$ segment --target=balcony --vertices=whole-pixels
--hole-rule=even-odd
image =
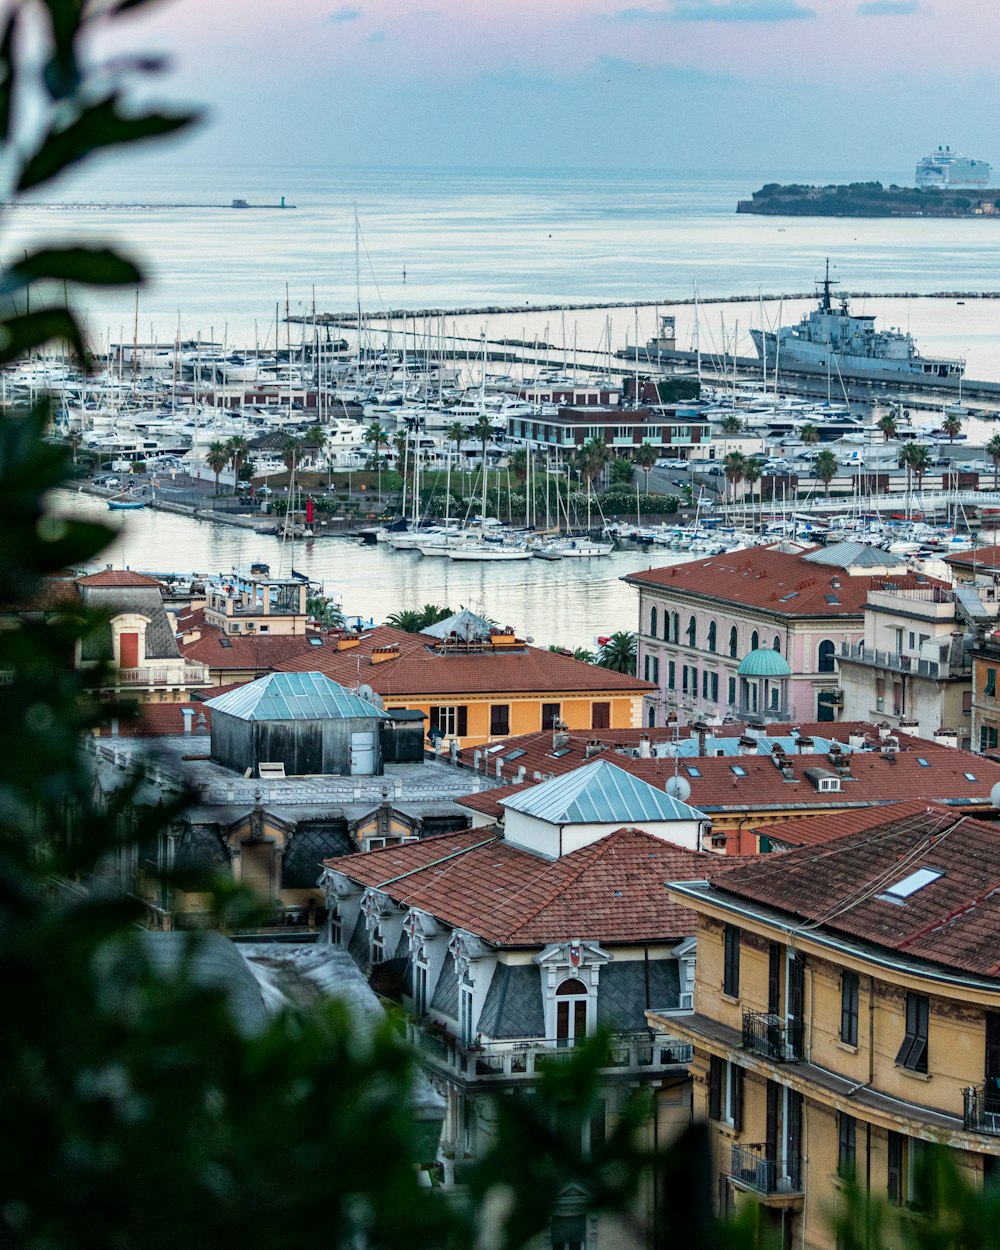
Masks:
[[[209,681],[207,669],[201,665],[194,667],[189,666],[170,668],[157,667],[123,668],[116,670],[113,677],[114,684],[121,686],[170,687],[183,687],[191,685],[207,685]]]
[[[964,1102],[963,1122],[965,1130],[1000,1137],[1000,1084],[994,1079],[981,1085],[966,1088],[963,1092]]]
[[[746,1051],[774,1062],[795,1062],[802,1058],[802,1037],[801,1024],[794,1021],[789,1022],[776,1014],[743,1010],[742,1048]]]
[[[959,665],[952,665],[946,660],[937,661],[886,650],[869,648],[861,644],[843,642],[840,647],[839,660],[861,664],[887,671],[897,672],[931,680],[945,680],[971,676],[971,658]]]
[[[762,1144],[734,1145],[731,1149],[731,1162],[729,1178],[734,1185],[769,1199],[798,1200],[802,1199],[801,1174],[801,1164],[798,1159],[789,1161],[783,1166],[773,1159],[766,1157],[766,1147]]]
[[[546,1039],[466,1044],[440,1026],[412,1021],[407,1024],[407,1039],[419,1049],[424,1060],[437,1071],[463,1081],[492,1083],[517,1082],[538,1077],[546,1066],[568,1061],[574,1053],[574,1041],[564,1039]],[[644,1031],[612,1034],[609,1040],[609,1055],[601,1070],[613,1074],[640,1076],[658,1074],[667,1070],[686,1067],[692,1060],[693,1045]]]

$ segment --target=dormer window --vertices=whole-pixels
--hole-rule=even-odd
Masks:
[[[587,1036],[589,994],[586,986],[579,979],[571,978],[561,983],[556,989],[556,1038],[560,1046],[571,1047]]]

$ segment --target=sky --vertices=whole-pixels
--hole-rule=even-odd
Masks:
[[[763,171],[846,171],[889,180],[911,177],[916,159],[940,142],[1000,166],[993,110],[1000,74],[1000,7],[989,0],[319,0],[172,0],[130,23],[126,43],[171,54],[173,67],[162,86],[166,95],[203,104],[210,120],[182,150],[188,161],[344,165]]]

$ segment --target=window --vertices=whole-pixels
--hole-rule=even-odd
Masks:
[[[751,643],[750,650],[757,650],[759,647],[759,636],[758,631],[754,630],[751,635]]]
[[[737,681],[735,677],[728,677],[727,701],[728,705],[734,707],[736,703],[737,693]]]
[[[858,1043],[859,995],[859,973],[844,969],[841,974],[841,1015],[840,1040],[845,1044],[856,1047]]]
[[[710,682],[710,674],[708,670],[703,670],[702,675],[702,697],[707,700],[708,699]]]
[[[726,1122],[738,1132],[742,1130],[743,1088],[743,1069],[732,1063],[715,1056],[710,1056],[709,1085],[709,1119]]]
[[[824,640],[819,645],[818,649],[817,668],[817,672],[822,673],[835,672],[835,643],[831,640]]]
[[[658,685],[659,683],[659,657],[654,655],[651,659],[651,665],[650,669],[651,675],[650,679],[652,683]]]
[[[676,611],[671,614],[671,623],[672,641],[675,643],[679,643],[679,615]]]
[[[903,1042],[896,1057],[896,1064],[912,1071],[927,1073],[928,1026],[929,1022],[929,1001],[926,995],[914,993],[906,993],[906,1030]]]
[[[736,659],[738,652],[738,639],[737,628],[734,624],[731,628],[729,638],[729,656]]]
[[[459,986],[459,1025],[461,1041],[469,1045],[474,1039],[474,986],[467,972]]]
[[[586,1223],[586,1216],[582,1214],[553,1216],[550,1225],[550,1241],[552,1250],[585,1250],[587,1238]]]
[[[551,730],[555,728],[557,722],[561,719],[560,716],[561,705],[558,703],[543,703],[541,706],[541,726],[542,730]]]
[[[707,637],[707,649],[714,653],[717,649],[717,628],[716,621],[713,620],[709,622]]]
[[[491,705],[490,714],[490,736],[506,736],[510,734],[509,705],[505,704]]]
[[[429,969],[426,962],[418,961],[413,964],[413,988],[414,1010],[415,1014],[420,1015],[426,1014],[428,1003],[428,983]]]
[[[850,1180],[854,1178],[856,1163],[856,1121],[854,1117],[842,1112],[838,1112],[838,1156],[837,1175],[843,1179]]]
[[[781,641],[779,635],[774,635],[772,643],[772,649],[776,652],[780,654],[781,652]]]
[[[740,937],[740,928],[726,923],[724,933],[724,952],[723,993],[732,997],[739,997]]]
[[[587,1018],[589,998],[586,987],[580,979],[570,979],[561,983],[556,989],[556,1035],[557,1043],[562,1046],[571,1046],[587,1036]]]
[[[644,657],[644,667],[643,672],[644,680],[650,682],[651,660],[650,654],[646,653]]]
[[[887,1149],[887,1194],[889,1202],[898,1206],[903,1204],[903,1195],[905,1140],[902,1134],[889,1130]]]
[[[610,728],[610,702],[596,702],[592,704],[591,718],[592,722],[591,727],[594,729],[605,729]]]
[[[429,710],[429,730],[437,730],[443,737],[463,737],[467,735],[467,706],[431,706]]]
[[[332,945],[338,946],[342,944],[343,938],[342,916],[339,907],[333,907],[329,913],[329,940]]]
[[[686,632],[688,646],[692,648],[696,648],[696,619],[694,615],[690,615],[689,621]]]
[[[385,956],[384,938],[380,926],[376,926],[372,930],[370,936],[369,952],[370,956],[370,963],[374,966],[384,962]]]
[[[676,685],[676,662],[673,660],[668,660],[668,680],[667,685],[669,690],[674,690]]]
[[[657,633],[657,608],[654,604],[650,610],[650,620],[649,633],[651,637],[655,638]]]
[[[711,702],[718,703],[719,693],[719,677],[718,673],[712,673],[711,678],[709,692],[709,698]]]
[[[996,669],[990,666],[987,670],[986,682],[983,693],[987,696],[995,697],[996,693]]]
[[[995,750],[998,746],[998,729],[994,726],[982,726],[980,730],[980,742],[979,749],[981,753],[990,750]]]

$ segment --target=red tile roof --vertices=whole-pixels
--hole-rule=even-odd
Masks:
[[[181,653],[187,660],[204,663],[215,670],[252,670],[264,673],[296,658],[317,656],[322,649],[310,643],[309,638],[318,635],[244,634],[227,634],[217,627],[205,624],[203,612],[199,610],[176,618],[179,634],[198,629],[202,636],[193,642],[184,642],[179,636],[178,646]],[[310,670],[317,666],[307,663],[303,667]]]
[[[947,812],[948,808],[922,800],[915,799],[842,810],[826,814],[819,814],[771,823],[760,823],[747,826],[755,833],[785,847],[818,845],[846,835],[883,825],[888,821],[919,814],[929,810]],[[482,798],[486,798],[491,792],[483,792]]]
[[[917,798],[926,802],[953,800],[971,802],[975,807],[990,807],[990,789],[1000,778],[1000,764],[979,755],[896,734],[902,750],[884,755],[878,750],[852,751],[841,756],[851,767],[839,791],[819,792],[807,775],[807,769],[833,767],[826,754],[796,754],[783,757],[793,773],[787,780],[770,755],[680,757],[676,772],[691,784],[689,804],[708,814],[778,811],[794,808],[845,808]],[[508,740],[495,755],[481,755],[483,774],[497,779],[495,760],[502,759],[500,780],[511,782],[518,768],[525,768],[523,786],[535,785],[542,777],[570,772],[586,761],[586,743],[599,735],[587,732],[568,734],[568,752],[553,755],[553,734],[541,733]],[[600,734],[607,747],[600,755],[661,789],[676,771],[673,758],[638,759],[614,750],[624,731],[610,730]],[[826,723],[814,727],[818,735],[843,727]],[[468,747],[460,755],[467,763],[475,756]],[[519,748],[525,754],[509,758]]]
[[[781,855],[763,857],[735,866],[718,887],[720,894],[763,904],[827,930],[845,934],[870,944],[965,972],[994,977],[1000,975],[1000,828],[952,811],[930,810],[887,822],[815,847],[802,847]],[[900,901],[883,898],[886,890],[920,868],[936,869],[942,874]]]
[[[79,576],[75,579],[78,585],[89,587],[161,587],[161,582],[154,578],[125,569],[121,570],[108,568],[97,573]]]
[[[875,584],[891,583],[898,587],[941,586],[946,584],[930,577],[918,583],[912,574],[853,575],[842,569],[806,561],[802,557],[819,548],[812,547],[801,553],[784,552],[772,547],[759,547],[627,575],[623,580],[635,587],[657,589],[695,599],[733,603],[742,608],[760,608],[780,617],[862,617],[869,589]]]
[[[194,723],[191,727],[192,739],[207,745],[208,740],[204,733],[211,728],[211,710],[200,703],[169,704],[163,703],[140,703],[134,719],[119,719],[114,733],[110,724],[104,724],[101,728],[101,736],[107,737],[116,736],[140,737],[183,734],[185,730],[185,718],[182,713],[186,710],[193,712],[195,724],[204,718],[204,730],[194,732]],[[205,693],[215,695],[213,690]]]
[[[410,634],[388,626],[378,626],[363,638],[358,647],[338,651],[330,646],[310,650],[310,655],[279,662],[273,666],[283,671],[319,671],[347,686],[356,686],[359,678],[387,701],[418,696],[542,693],[641,694],[656,688],[650,683],[528,645],[488,652],[443,652],[437,647],[440,640],[419,634]],[[370,661],[375,647],[399,647],[397,656],[374,664]]]
[[[710,854],[688,850],[634,829],[621,829],[553,862],[509,845],[490,828],[438,835],[413,843],[326,861],[328,865],[364,886],[379,887],[399,904],[412,905],[498,946],[535,947],[574,937],[610,943],[677,940],[694,932],[692,911],[669,900],[663,883],[667,880],[700,879],[725,872],[734,861]]]
[[[962,552],[957,552],[945,557],[945,563],[955,567],[971,570],[978,568],[984,571],[1000,572],[1000,546],[988,546]]]

